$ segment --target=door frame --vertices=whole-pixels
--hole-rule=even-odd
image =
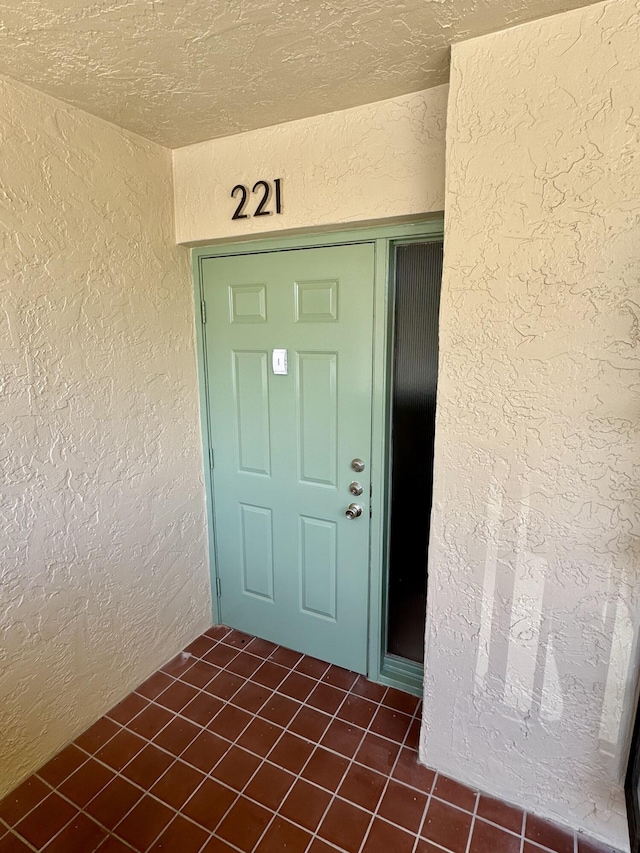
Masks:
[[[192,249],[192,262],[201,429],[205,475],[208,543],[214,625],[220,622],[219,585],[217,562],[213,480],[214,455],[210,438],[209,407],[211,401],[207,383],[206,322],[203,291],[202,263],[205,258],[252,254],[310,248],[322,248],[361,243],[374,243],[374,317],[372,362],[371,505],[369,565],[368,678],[418,695],[422,694],[423,669],[421,665],[386,655],[386,579],[390,498],[389,479],[390,465],[389,450],[393,345],[394,272],[392,247],[397,243],[442,239],[444,231],[443,216],[439,214],[418,222],[280,237],[248,239]]]

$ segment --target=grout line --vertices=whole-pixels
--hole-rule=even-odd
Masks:
[[[476,796],[474,808],[468,836],[467,844],[465,849],[466,853],[470,853],[471,844],[474,830],[478,807],[479,806],[480,794],[476,791]]]

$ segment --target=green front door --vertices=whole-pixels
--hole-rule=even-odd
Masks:
[[[213,451],[214,516],[222,621],[236,628],[360,672],[366,672],[367,660],[374,246],[363,244],[207,258],[201,262],[207,321],[205,325],[210,434]],[[351,520],[345,514],[351,502],[362,506],[362,515]],[[362,494],[356,497],[348,491],[353,481],[362,485]],[[358,473],[351,468],[353,459],[364,460],[365,469]]]

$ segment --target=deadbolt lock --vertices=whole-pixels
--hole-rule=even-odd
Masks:
[[[363,510],[361,506],[355,503],[351,503],[345,512],[347,519],[352,520],[362,515]]]
[[[352,481],[349,486],[349,491],[352,495],[357,496],[362,495],[363,491],[363,486],[358,481]]]
[[[351,468],[356,472],[361,473],[365,468],[365,464],[363,460],[359,458],[354,458],[351,463]]]

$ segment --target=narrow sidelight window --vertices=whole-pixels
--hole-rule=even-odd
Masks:
[[[443,250],[443,241],[399,244],[395,248],[395,299],[390,441],[391,497],[387,599],[387,654],[418,662],[423,662],[427,583],[427,563],[433,479],[433,457],[438,359],[438,322]]]

